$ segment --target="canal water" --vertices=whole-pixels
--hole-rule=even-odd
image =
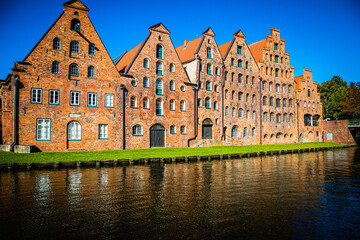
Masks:
[[[167,164],[50,170],[37,170],[0,173],[0,239],[158,239],[360,239],[360,148],[351,149],[260,157],[245,159],[187,163]]]

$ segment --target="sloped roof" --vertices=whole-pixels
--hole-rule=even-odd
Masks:
[[[184,44],[176,48],[176,50],[180,59],[180,60],[182,63],[193,59],[195,58],[195,54],[197,51],[202,41],[203,37],[204,36],[202,36],[190,41],[189,41],[184,50]]]
[[[225,55],[231,44],[232,40],[228,42],[223,44],[218,47],[221,54],[224,59]]]
[[[125,72],[126,68],[127,68],[134,58],[139,49],[143,43],[141,43],[129,51],[124,54],[120,60],[116,63],[116,67],[119,72]]]
[[[302,76],[304,75],[300,76],[294,78],[296,86],[296,89],[300,89],[300,80],[305,78]]]
[[[258,61],[262,59],[262,49],[266,47],[266,39],[264,39],[257,42],[253,43],[248,46],[256,62],[260,62]]]
[[[84,10],[89,11],[89,8],[79,0],[71,0],[66,2],[62,5],[65,6],[67,6],[77,8]]]

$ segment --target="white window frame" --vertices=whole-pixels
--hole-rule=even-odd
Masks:
[[[43,90],[40,88],[32,88],[31,91],[31,103],[36,104],[42,104]]]
[[[91,107],[97,107],[97,93],[91,92],[89,92],[87,97],[88,103],[88,105],[86,106]]]
[[[114,106],[114,94],[105,94],[105,107],[113,108]]]
[[[108,139],[108,124],[99,124],[99,139]]]
[[[49,104],[52,105],[59,105],[60,103],[60,90],[54,90],[50,89],[49,92]]]
[[[36,135],[36,140],[39,141],[51,141],[51,119],[49,118],[39,118],[38,120],[37,118]]]

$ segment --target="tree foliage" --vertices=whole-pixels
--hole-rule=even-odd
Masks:
[[[347,119],[347,114],[343,112],[343,107],[342,103],[345,102],[348,96],[348,91],[347,82],[343,80],[339,76],[335,76],[329,81],[323,82],[320,86],[319,91],[321,95],[321,99],[323,106],[323,118],[327,118],[331,117],[337,119]]]
[[[349,86],[347,89],[347,98],[341,102],[342,110],[344,116],[349,119],[353,119],[360,118],[360,82],[354,83],[355,82],[350,82]]]

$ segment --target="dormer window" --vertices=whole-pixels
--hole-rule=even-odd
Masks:
[[[73,19],[71,22],[71,30],[74,31],[80,32],[81,28],[80,30],[80,21],[77,19]]]

